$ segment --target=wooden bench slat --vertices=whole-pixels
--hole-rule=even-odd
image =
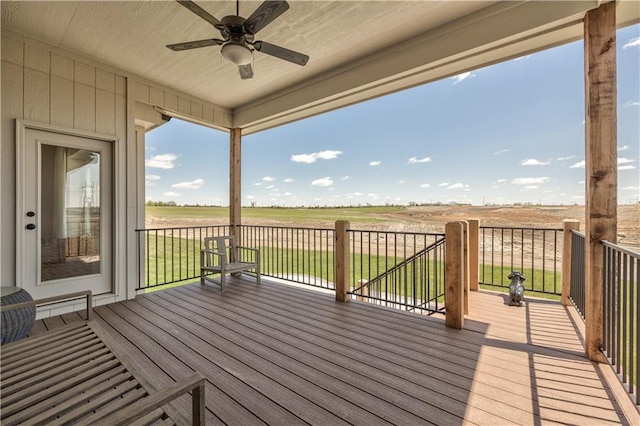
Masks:
[[[16,424],[28,420],[33,423],[44,423],[79,404],[103,392],[107,389],[111,388],[132,378],[131,374],[127,371],[123,365],[119,370],[110,370],[65,391],[58,393],[31,406],[26,410],[19,411],[13,415],[3,419],[3,424]]]
[[[50,426],[67,424],[71,422],[78,426],[91,424],[108,414],[114,411],[119,410],[149,394],[140,385],[137,381],[127,381],[88,403],[82,405],[76,409],[69,412],[49,423]],[[100,413],[108,404],[107,413]]]
[[[90,328],[83,322],[78,324],[74,324],[23,339],[19,341],[10,343],[2,346],[2,365],[3,369],[7,367],[17,359],[23,358],[24,354],[34,350],[38,350],[49,342],[63,341],[69,337],[76,336],[81,333],[90,333]]]
[[[23,389],[10,395],[3,395],[2,402],[2,414],[7,415],[15,411],[13,404],[17,407],[25,407],[46,398],[50,395],[78,384],[87,378],[94,376],[112,368],[118,367],[121,363],[113,354],[108,354],[93,360],[89,363],[75,367],[55,377],[43,382],[39,383],[37,387]]]
[[[6,379],[3,377],[2,387],[7,387],[35,376],[47,373],[51,374],[59,366],[74,362],[82,362],[83,359],[91,359],[86,356],[94,357],[103,355],[109,352],[102,342],[96,341],[93,345],[84,348],[80,350],[69,353],[61,353],[60,356],[52,356],[42,360],[42,363],[37,363],[40,365],[25,365],[11,372],[11,376]]]
[[[145,416],[129,424],[129,426],[145,426],[151,424],[157,425],[159,424],[163,424],[164,421],[168,420],[170,425],[174,422],[169,418],[166,415],[162,409],[158,408]]]

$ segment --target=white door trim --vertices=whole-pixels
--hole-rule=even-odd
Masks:
[[[118,209],[120,188],[116,178],[119,167],[118,155],[119,141],[118,137],[42,123],[24,120],[16,118],[16,174],[15,189],[23,188],[26,183],[26,170],[25,166],[26,156],[26,135],[27,129],[37,130],[60,134],[109,142],[113,144],[112,167],[112,229],[111,233],[112,271],[117,271],[117,263],[115,253],[119,240],[116,225],[116,216]],[[23,231],[28,221],[23,213],[24,199],[24,192],[16,190],[16,214],[15,218],[16,232],[16,286],[22,287],[25,275],[25,246],[23,238]],[[112,286],[113,294],[117,296],[120,290],[118,284]],[[117,276],[112,273],[112,280]]]

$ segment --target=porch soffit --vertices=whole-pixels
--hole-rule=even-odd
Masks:
[[[176,42],[218,37],[218,31],[174,1],[98,1],[40,2],[2,1],[2,29],[51,45],[233,111],[232,126],[242,128],[245,135],[343,106],[581,38],[583,13],[598,6],[598,1],[515,2],[471,1],[290,1],[290,9],[260,33],[257,38],[308,54],[312,60],[303,68],[257,52],[254,56],[255,79],[241,80],[234,65],[221,60],[218,46],[173,53],[164,45]],[[618,25],[623,26],[640,21],[640,4],[634,0],[622,0],[618,6]],[[235,12],[235,1],[195,1],[218,19]],[[240,14],[245,17],[258,7],[261,1],[240,1]]]

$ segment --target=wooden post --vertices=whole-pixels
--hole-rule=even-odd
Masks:
[[[445,296],[446,318],[446,326],[451,328],[462,329],[464,322],[464,292],[463,287],[464,283],[463,268],[463,226],[461,222],[448,222],[445,227]]]
[[[361,279],[357,281],[357,287],[359,287],[363,286],[360,290],[360,294],[362,295],[356,295],[356,300],[365,302],[369,302],[368,295],[369,297],[369,287],[365,285],[369,282],[365,279]]]
[[[464,315],[469,314],[469,301],[470,281],[470,277],[469,246],[469,227],[467,221],[461,221],[463,228],[463,234],[462,238],[463,248],[463,256],[462,260],[463,266],[463,275],[464,283],[463,287],[464,301]]]
[[[566,219],[563,222],[563,245],[562,268],[562,281],[561,304],[567,306],[571,305],[569,298],[570,293],[571,275],[572,242],[572,230],[580,230],[580,223],[578,220]]]
[[[230,132],[230,178],[229,183],[230,187],[229,192],[230,197],[229,208],[230,216],[229,220],[230,226],[230,234],[234,236],[238,245],[242,245],[240,238],[239,226],[241,225],[241,138],[242,128],[233,128]]]
[[[586,283],[585,330],[585,352],[591,361],[606,362],[605,358],[601,351],[603,340],[603,248],[601,241],[606,240],[615,244],[617,231],[617,128],[616,41],[616,20],[615,13],[617,2],[609,2],[587,12],[584,21],[585,77],[585,93],[586,109],[585,126],[586,212],[585,243]]]
[[[344,220],[340,220],[335,222],[335,251],[336,255],[335,262],[335,282],[336,300],[340,302],[346,302],[350,300],[350,297],[347,293],[350,287],[349,283],[350,279],[349,275],[350,271],[350,260],[348,231],[350,227],[350,223]]]
[[[480,223],[479,219],[475,218],[473,219],[468,219],[467,221],[469,225],[469,273],[470,291],[478,291],[479,287],[479,229]]]

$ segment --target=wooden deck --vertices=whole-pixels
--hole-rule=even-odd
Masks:
[[[214,286],[194,284],[139,296],[134,300],[96,308],[96,320],[124,345],[158,387],[166,386],[197,371],[206,377],[207,424],[250,425],[430,424],[533,425],[553,423],[580,424],[636,424],[637,418],[625,418],[599,368],[584,357],[576,322],[564,307],[554,302],[531,299],[522,308],[506,306],[502,294],[472,293],[471,314],[466,318],[464,331],[445,329],[442,316],[424,317],[353,301],[345,304],[335,302],[333,296],[263,280],[259,287],[248,278],[231,280],[227,293],[221,294]],[[75,313],[38,322],[33,333],[79,318]],[[175,406],[187,418],[191,403],[185,396]]]

